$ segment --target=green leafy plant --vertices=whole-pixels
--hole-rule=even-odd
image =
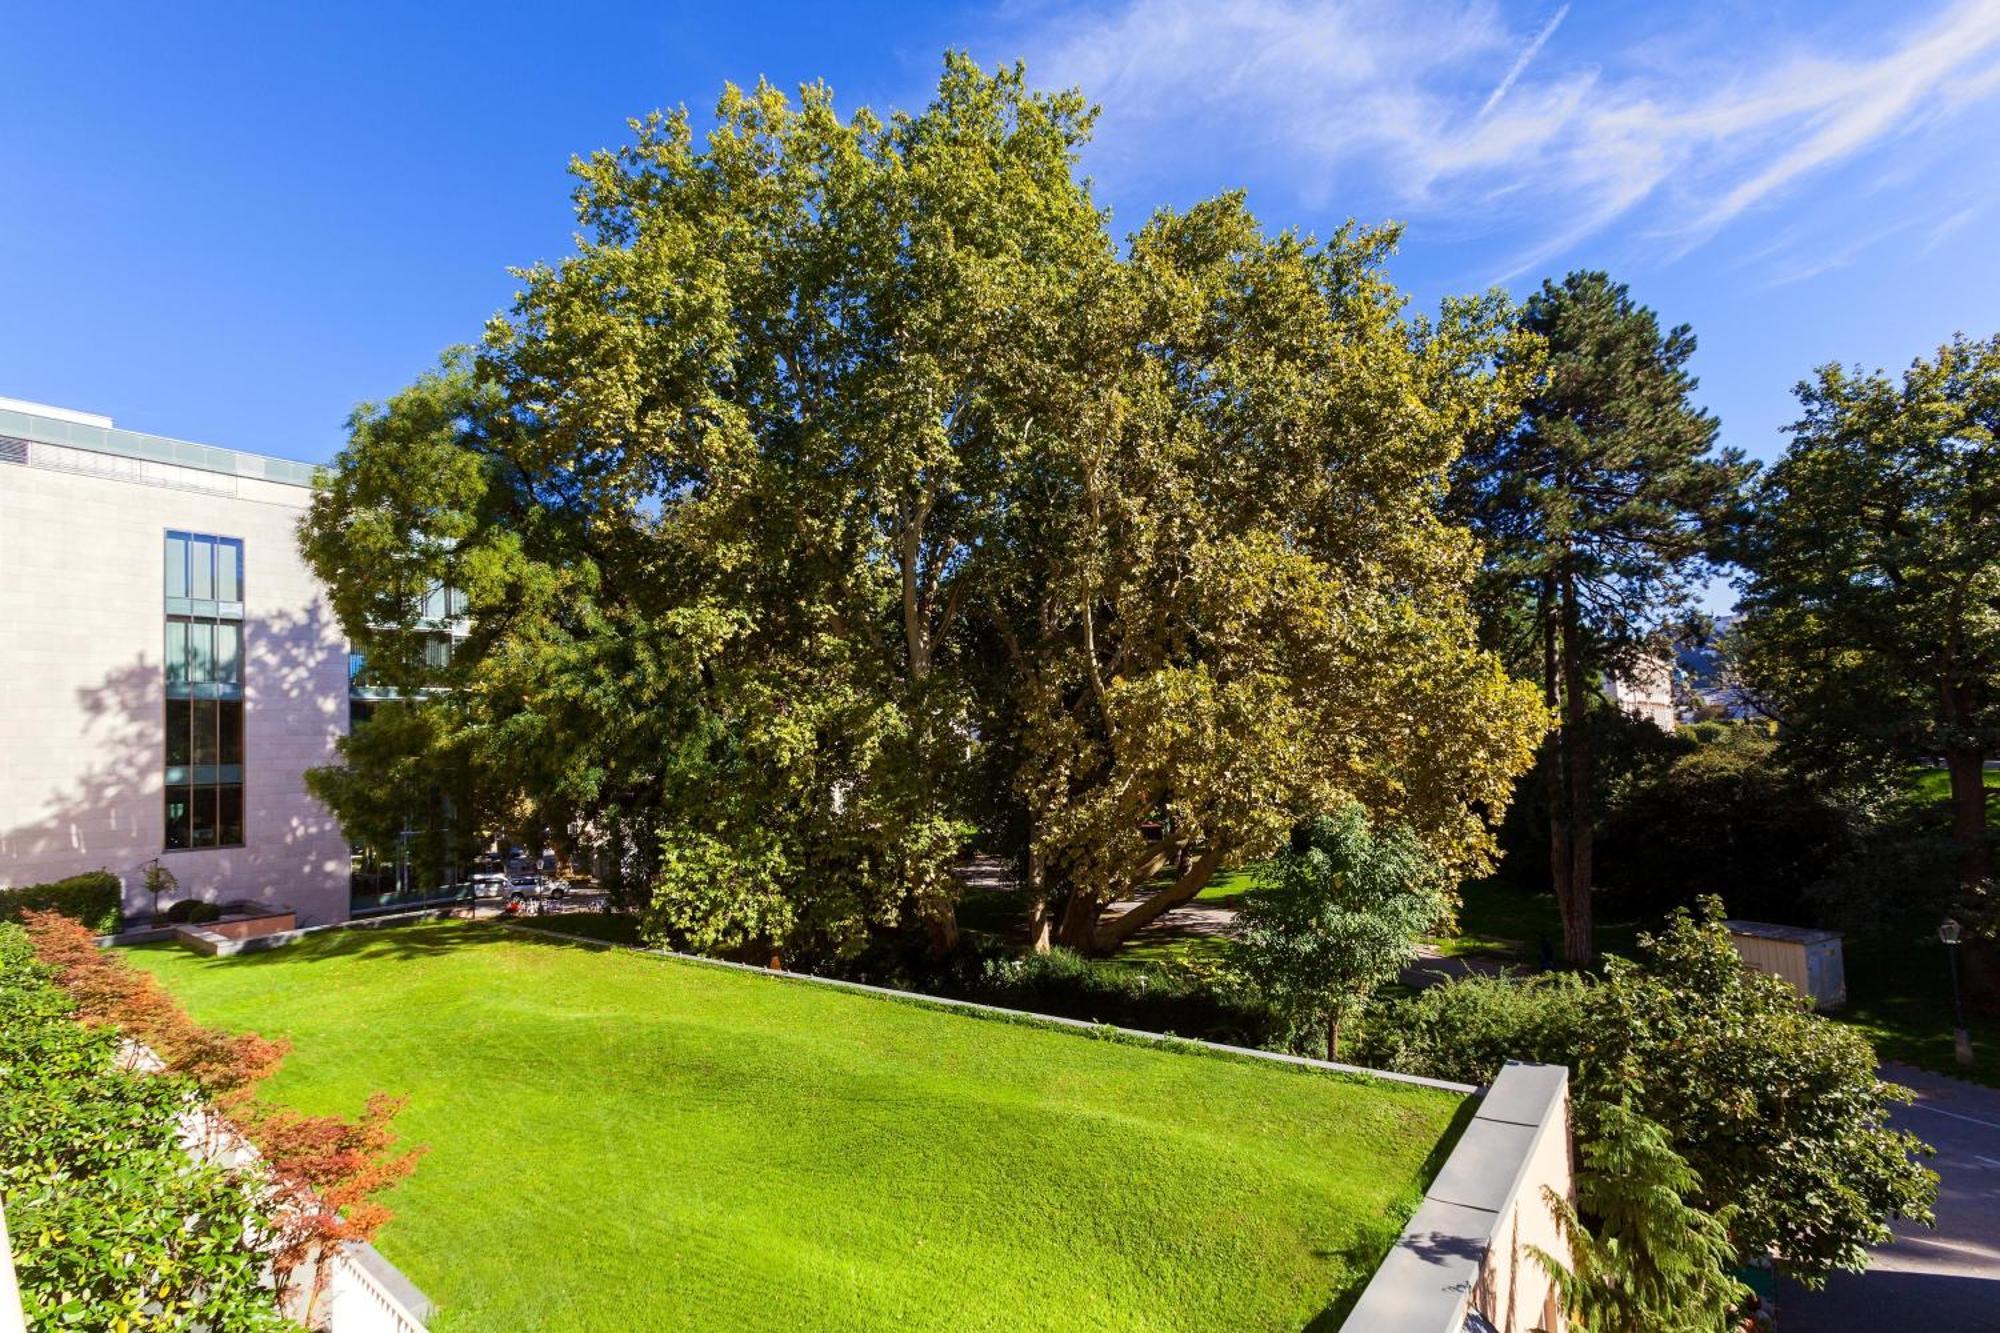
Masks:
[[[181,1144],[181,1117],[196,1094],[195,1082],[183,1074],[147,1075],[122,1069],[116,1029],[79,1024],[76,1003],[55,984],[19,924],[0,925],[0,1194],[4,1194],[23,1304],[31,1327],[154,1330],[197,1328],[258,1329],[291,1327],[261,1277],[274,1220],[271,1203],[256,1180],[190,1159]]]
[[[198,924],[218,920],[223,913],[217,904],[198,899],[183,899],[170,904],[163,918],[170,923]]]
[[[1806,1283],[1865,1266],[1867,1248],[1887,1240],[1890,1217],[1929,1222],[1938,1178],[1920,1163],[1927,1146],[1889,1124],[1889,1109],[1910,1094],[1877,1078],[1875,1052],[1853,1029],[1820,1017],[1783,979],[1745,970],[1722,924],[1722,904],[1711,896],[1694,913],[1678,909],[1658,936],[1641,936],[1639,961],[1609,958],[1602,979],[1527,985],[1503,979],[1468,981],[1441,987],[1371,1017],[1363,1060],[1410,1072],[1487,1082],[1505,1058],[1563,1063],[1572,1069],[1579,1144],[1593,1144],[1620,1106],[1658,1123],[1695,1176],[1684,1201],[1712,1217],[1728,1213],[1730,1238],[1741,1258],[1770,1255]]]
[[[328,1271],[315,1258],[348,1241],[369,1239],[391,1216],[376,1196],[412,1172],[423,1150],[396,1151],[390,1125],[403,1100],[382,1094],[372,1095],[359,1119],[305,1115],[260,1101],[255,1088],[274,1071],[290,1047],[252,1034],[232,1034],[195,1023],[150,975],[132,968],[114,952],[100,949],[86,928],[54,912],[29,912],[23,922],[27,943],[39,965],[36,970],[68,997],[74,1018],[146,1044],[181,1082],[174,1122],[190,1107],[189,1081],[262,1156],[242,1176],[259,1201],[259,1227],[244,1234],[255,1247],[258,1266],[268,1266],[280,1297],[312,1319]]]
[[[122,887],[117,876],[108,871],[98,870],[47,883],[0,890],[0,922],[19,921],[27,911],[55,911],[82,923],[97,934],[113,934],[121,927]]]
[[[1533,1245],[1530,1250],[1556,1280],[1576,1327],[1584,1333],[1714,1333],[1725,1328],[1750,1291],[1728,1274],[1737,1261],[1729,1227],[1738,1210],[1730,1204],[1711,1215],[1685,1202],[1700,1189],[1698,1177],[1674,1150],[1665,1129],[1620,1101],[1598,1109],[1596,1136],[1582,1146],[1575,1204],[1546,1187],[1545,1194],[1567,1246],[1567,1260]]]
[[[1393,979],[1414,956],[1418,939],[1449,911],[1444,883],[1423,841],[1405,827],[1374,830],[1361,807],[1351,805],[1332,815],[1317,817],[1296,831],[1292,847],[1268,868],[1258,891],[1242,908],[1240,964],[1249,988],[1299,1028],[1323,1037],[1326,1059],[1338,1060],[1342,1023],[1362,1008],[1375,990]]]

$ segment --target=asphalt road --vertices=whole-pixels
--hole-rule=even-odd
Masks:
[[[1824,1291],[1813,1293],[1786,1283],[1778,1293],[1777,1326],[1781,1333],[1840,1333],[1847,1330],[1881,1333],[1918,1329],[1930,1333],[2000,1333],[2000,1091],[1902,1066],[1888,1065],[1883,1076],[1916,1090],[1919,1100],[1894,1112],[1894,1122],[1933,1145],[1938,1153],[1928,1164],[1941,1175],[1936,1231],[1898,1222],[1895,1242],[1876,1251],[1867,1273],[1835,1275]]]

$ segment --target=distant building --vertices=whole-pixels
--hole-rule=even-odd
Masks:
[[[350,848],[333,816],[305,790],[305,770],[337,760],[336,742],[349,726],[349,646],[296,542],[296,526],[311,497],[311,466],[121,430],[101,416],[0,398],[0,619],[11,626],[6,687],[0,694],[0,887],[36,883],[102,868],[120,876],[128,917],[151,913],[142,875],[156,857],[178,878],[183,895],[215,901],[248,900],[295,910],[302,925],[345,920],[350,910]]]
[[[1668,733],[1675,730],[1678,721],[1673,692],[1673,660],[1665,654],[1653,654],[1641,658],[1628,673],[1607,677],[1605,688],[1606,696],[1623,711],[1635,717],[1652,723]]]

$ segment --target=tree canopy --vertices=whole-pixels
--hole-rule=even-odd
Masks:
[[[2000,336],[1981,342],[1960,337],[1907,369],[1900,380],[1829,365],[1796,390],[1803,411],[1787,453],[1764,479],[1744,543],[1743,618],[1732,635],[1748,679],[1780,719],[1786,750],[1804,771],[1840,780],[1880,772],[1918,758],[1942,758],[1950,770],[1960,883],[1977,887],[1992,878],[1982,766],[2000,742],[2000,528]]]
[[[1380,268],[1394,233],[1346,227],[1325,240],[1263,231],[1236,194],[1153,217],[1121,249],[1074,168],[1094,114],[1079,94],[1034,91],[1019,66],[990,72],[950,56],[931,104],[916,114],[838,116],[827,88],[727,90],[705,135],[684,110],[635,122],[633,143],[577,162],[578,253],[522,272],[523,292],[481,341],[382,406],[362,408],[303,528],[303,546],[372,671],[437,721],[346,744],[347,773],[316,780],[345,820],[381,762],[471,775],[458,817],[494,827],[576,830],[664,937],[712,950],[838,956],[878,928],[922,921],[939,951],[955,937],[950,862],[978,828],[1026,864],[1039,936],[1110,949],[1225,866],[1276,850],[1297,817],[1347,801],[1414,827],[1445,870],[1483,865],[1493,819],[1543,727],[1542,709],[1477,642],[1466,594],[1476,554],[1436,503],[1460,448],[1514,413],[1533,356],[1498,296],[1450,301],[1435,318],[1415,317]],[[423,649],[425,597],[440,585],[463,594],[471,626],[445,666]],[[1166,870],[1173,886],[1137,911],[1104,915]]]
[[[1486,638],[1522,675],[1540,679],[1545,703],[1562,721],[1543,756],[1542,770],[1549,812],[1551,878],[1562,915],[1565,957],[1578,964],[1590,960],[1593,868],[1593,760],[1587,716],[1607,673],[1630,671],[1725,538],[1740,486],[1752,472],[1737,450],[1714,448],[1719,423],[1691,401],[1698,384],[1686,366],[1697,345],[1688,325],[1662,330],[1655,314],[1602,272],[1572,272],[1560,283],[1546,281],[1520,312],[1520,325],[1540,351],[1524,408],[1465,454],[1454,469],[1451,508],[1478,532],[1486,549],[1480,600]]]

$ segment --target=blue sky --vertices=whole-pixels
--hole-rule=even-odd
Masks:
[[[1420,302],[1501,282],[1519,293],[1574,266],[1607,267],[1668,319],[1696,327],[1703,400],[1723,419],[1725,439],[1762,458],[1781,448],[1793,382],[1827,359],[1897,367],[1951,335],[2000,332],[2000,0],[1951,2],[1642,4],[1430,3],[1426,0],[1119,0],[1094,6],[506,4],[401,6],[19,5],[6,11],[8,71],[0,90],[0,393],[109,413],[132,428],[313,461],[331,456],[353,404],[391,393],[510,299],[508,268],[568,250],[567,158],[623,139],[625,117],[680,103],[705,110],[724,81],[827,79],[846,106],[920,103],[947,45],[992,61],[1024,57],[1038,82],[1081,85],[1104,109],[1085,167],[1123,232],[1152,209],[1242,185],[1267,222],[1325,231],[1349,216],[1407,224],[1394,272]]]

